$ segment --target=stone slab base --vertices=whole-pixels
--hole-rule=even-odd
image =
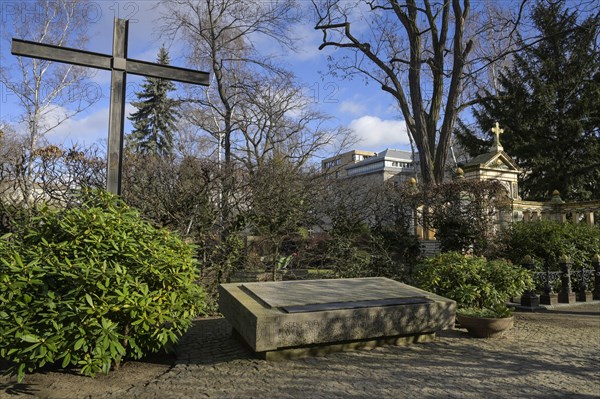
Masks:
[[[561,303],[572,303],[576,302],[576,297],[575,293],[572,292],[567,294],[559,293],[558,296],[558,302]]]
[[[576,300],[579,302],[589,302],[593,301],[593,293],[590,291],[587,291],[583,292],[579,292],[575,295],[577,296]]]
[[[280,358],[283,350],[290,350],[291,355],[299,351],[303,355],[312,351],[325,351],[325,349],[305,349],[311,347],[331,346],[334,351],[350,349],[354,346],[369,345],[363,342],[375,341],[390,343],[422,339],[406,337],[429,336],[437,331],[450,328],[454,325],[456,302],[386,278],[366,278],[358,279],[314,280],[237,284],[222,284],[220,288],[219,309],[235,330],[255,353],[277,352]]]
[[[559,303],[557,294],[552,294],[548,295],[542,294],[540,297],[540,304],[553,306],[558,304]]]
[[[520,305],[523,307],[535,308],[539,307],[540,303],[540,297],[536,295],[529,295],[521,297],[520,301]]]
[[[259,352],[255,354],[261,359],[271,361],[300,359],[308,357],[323,356],[334,353],[357,350],[370,350],[377,347],[389,345],[402,346],[420,343],[433,342],[435,339],[435,332],[428,334],[418,334],[409,336],[389,337],[384,337],[377,339],[367,340],[330,344],[326,344],[284,349],[272,351]]]

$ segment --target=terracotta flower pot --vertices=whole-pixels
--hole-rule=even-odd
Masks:
[[[500,336],[505,331],[513,327],[514,323],[514,316],[503,318],[487,318],[466,316],[457,314],[457,320],[460,324],[461,327],[466,328],[471,336],[479,338],[490,338]]]

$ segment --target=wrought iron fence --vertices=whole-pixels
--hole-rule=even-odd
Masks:
[[[591,268],[586,267],[576,270],[571,270],[572,264],[567,256],[562,255],[560,265],[560,270],[551,271],[547,267],[545,271],[532,272],[535,284],[535,292],[528,291],[521,299],[521,304],[525,303],[529,306],[533,307],[538,306],[535,298],[537,293],[541,294],[539,297],[539,303],[550,305],[557,303],[569,303],[572,301],[589,301],[593,299],[600,300],[600,256],[595,255],[591,262]],[[530,270],[534,267],[529,256],[526,263],[523,266]]]

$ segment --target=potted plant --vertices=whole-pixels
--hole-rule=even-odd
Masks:
[[[493,309],[487,308],[461,308],[457,313],[457,320],[461,328],[466,328],[470,335],[477,338],[491,338],[502,335],[506,331],[512,328],[514,324],[514,318],[512,314],[512,310],[504,305],[501,305]]]
[[[505,305],[509,298],[521,295],[524,291],[533,287],[533,282],[530,272],[503,259],[488,261],[485,257],[467,256],[457,252],[448,252],[422,261],[415,271],[415,279],[418,286],[424,289],[456,301],[457,305],[457,320],[461,327],[466,328],[473,337],[495,337],[513,326],[513,318],[511,310]]]

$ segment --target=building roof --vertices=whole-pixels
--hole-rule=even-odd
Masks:
[[[376,152],[361,150],[352,150],[346,152],[337,154],[333,156],[326,158],[321,161],[323,163],[330,161],[347,156],[352,155],[361,155],[370,157],[378,154]]]
[[[381,156],[385,158],[395,158],[405,160],[412,160],[412,153],[409,151],[400,150],[392,149],[386,149],[378,154],[377,156]]]
[[[469,160],[463,167],[464,171],[479,167],[494,167],[493,162],[498,160],[508,167],[508,169],[516,171],[520,171],[518,167],[512,158],[508,154],[503,151],[494,151],[483,154],[477,156]]]
[[[410,151],[406,151],[393,149],[387,149],[374,156],[365,159],[361,161],[348,166],[346,169],[350,169],[359,167],[373,163],[380,162],[383,160],[398,160],[412,162],[412,154]]]

